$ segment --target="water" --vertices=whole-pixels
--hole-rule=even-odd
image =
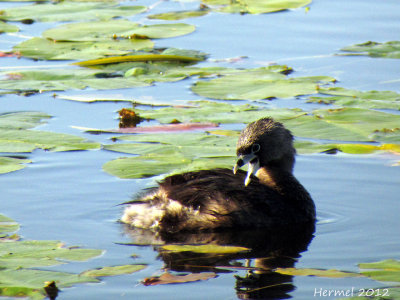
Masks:
[[[117,221],[122,209],[118,204],[130,199],[132,195],[151,184],[151,179],[139,180],[121,180],[106,174],[100,169],[104,163],[121,155],[103,150],[82,152],[52,153],[37,150],[27,156],[34,162],[23,170],[1,176],[0,187],[2,192],[0,212],[21,223],[20,233],[25,239],[61,240],[68,244],[107,250],[102,257],[83,263],[74,263],[48,268],[54,270],[77,272],[92,268],[133,263],[146,263],[148,268],[133,274],[103,279],[101,284],[78,285],[62,291],[58,299],[200,299],[237,299],[240,292],[234,289],[239,280],[234,276],[246,277],[246,270],[235,270],[230,273],[219,273],[218,277],[204,282],[148,287],[138,283],[146,277],[161,274],[165,263],[153,247],[125,245],[133,241]],[[265,15],[226,15],[214,13],[204,17],[186,21],[197,26],[197,31],[189,36],[156,41],[156,45],[188,48],[205,51],[214,59],[247,55],[249,58],[229,66],[244,67],[259,66],[270,62],[285,63],[295,69],[295,76],[310,75],[330,75],[339,79],[339,86],[364,90],[378,89],[399,91],[398,74],[400,60],[354,57],[333,56],[341,47],[370,40],[385,41],[398,39],[400,21],[397,1],[333,1],[315,0],[307,14],[304,9]],[[358,271],[357,264],[390,258],[399,259],[398,251],[400,243],[397,237],[400,226],[398,198],[400,191],[400,168],[390,166],[400,159],[392,154],[364,155],[318,155],[298,156],[295,174],[313,196],[317,207],[318,220],[315,236],[296,263],[292,260],[272,262],[292,265],[301,268],[337,269],[347,271]],[[71,125],[99,128],[116,128],[116,111],[129,105],[121,103],[106,103],[86,104],[56,99],[49,92],[29,97],[7,96],[1,98],[0,112],[38,110],[55,117],[38,129],[77,134],[106,144],[111,135],[94,136],[76,131]],[[335,279],[315,277],[299,277],[271,278],[270,274],[260,274],[258,284],[260,288],[277,280],[286,283],[287,290],[279,289],[278,298],[293,297],[297,299],[311,299],[319,289],[345,289],[380,286],[375,282],[365,278]],[[160,103],[199,99],[188,90],[190,80],[136,89],[102,92],[103,94],[118,95]],[[35,62],[24,59],[1,59],[1,68],[19,66],[56,65],[61,63]],[[196,3],[161,2],[151,13],[197,7]],[[39,35],[41,31],[55,24],[36,23],[30,26],[23,25],[23,35]],[[273,106],[314,108],[300,100],[270,101]],[[1,35],[0,49],[7,50],[24,38]],[[95,91],[68,91],[63,94],[99,94]],[[132,20],[140,20],[149,23],[155,22],[136,15]],[[179,260],[164,256],[168,266]],[[237,257],[233,261],[245,265],[245,257]],[[152,4],[152,1],[137,1],[133,5]],[[262,258],[264,253],[255,253],[253,258]],[[267,290],[263,297],[272,297]],[[253,259],[252,265],[259,263]]]

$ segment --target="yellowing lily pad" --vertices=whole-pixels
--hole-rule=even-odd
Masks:
[[[203,3],[209,5],[218,11],[229,13],[245,13],[258,14],[275,12],[289,9],[293,9],[297,8],[302,7],[311,3],[311,0],[243,0],[239,1],[221,0],[204,0]]]
[[[31,5],[14,7],[2,10],[1,19],[9,21],[20,21],[33,20],[43,22],[54,22],[87,20],[109,20],[116,17],[129,16],[144,12],[147,8],[143,6],[117,6],[115,2],[107,3],[97,2],[76,3],[78,2],[57,2],[59,3],[35,4]]]

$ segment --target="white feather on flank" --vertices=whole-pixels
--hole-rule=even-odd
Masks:
[[[121,222],[129,224],[134,227],[146,229],[156,229],[159,227],[159,223],[165,214],[172,215],[190,215],[195,216],[200,214],[199,210],[194,209],[190,207],[186,207],[177,201],[169,199],[162,204],[157,205],[153,205],[149,202],[150,203],[139,203],[130,205],[125,208],[123,215],[120,220]],[[151,198],[155,195],[148,195],[150,196],[145,198]]]

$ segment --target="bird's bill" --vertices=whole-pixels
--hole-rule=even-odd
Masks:
[[[250,182],[250,177],[252,174],[255,175],[260,167],[259,165],[259,161],[258,156],[253,153],[249,153],[251,154],[243,155],[239,156],[237,161],[233,169],[233,173],[236,174],[237,170],[243,166],[247,164],[249,164],[247,174],[244,183],[246,187]]]

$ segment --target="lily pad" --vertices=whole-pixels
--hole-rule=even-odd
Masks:
[[[29,163],[33,162],[32,161],[28,159],[23,159],[8,157],[0,157],[0,174],[8,173],[22,169],[26,167],[24,164]],[[1,151],[5,149],[3,148],[2,150],[2,144],[0,141],[0,152],[13,152],[11,151]],[[33,150],[32,147],[28,147],[31,152]],[[19,145],[14,144],[13,147],[18,147]],[[13,149],[6,149],[9,150],[13,150],[16,148],[11,148]],[[28,149],[24,149],[24,152],[28,150]]]
[[[97,279],[82,275],[60,272],[32,269],[33,268],[56,265],[64,263],[68,261],[84,261],[100,255],[104,251],[92,249],[84,249],[77,247],[65,247],[65,245],[57,241],[19,241],[10,239],[6,242],[0,242],[0,295],[11,297],[30,297],[36,299],[43,299],[46,295],[44,288],[45,282],[50,281],[55,281],[59,287],[67,287],[78,283],[91,282],[98,282]],[[19,226],[15,221],[0,214],[0,235],[18,230]]]
[[[192,252],[199,253],[220,254],[230,254],[242,252],[247,252],[251,250],[251,249],[243,247],[230,246],[214,245],[211,244],[207,245],[165,245],[160,247],[162,250],[172,252]]]
[[[360,277],[361,275],[357,273],[338,271],[340,270],[336,270],[314,269],[310,269],[304,268],[306,269],[288,268],[278,268],[274,270],[274,271],[278,273],[286,275],[299,276],[316,276],[320,277],[337,278],[356,277]]]
[[[0,90],[27,91],[31,92],[34,91],[38,92],[49,91],[61,91],[71,89],[83,89],[87,88],[100,89],[112,89],[127,88],[148,86],[152,84],[143,80],[139,80],[133,77],[131,78],[125,78],[120,75],[114,74],[110,72],[98,70],[67,68],[64,68],[57,69],[48,69],[26,70],[0,72],[0,75],[6,78],[0,81]]]
[[[313,1],[309,0],[243,0],[239,1],[223,0],[204,0],[203,3],[212,7],[214,6],[217,11],[229,13],[239,13],[243,14],[245,13],[258,14],[275,12],[290,9],[295,9],[309,4]]]
[[[400,41],[390,41],[383,43],[369,41],[364,43],[352,45],[341,49],[341,51],[348,52],[347,55],[366,55],[372,57],[380,57],[385,58],[400,59]]]
[[[2,14],[0,15],[0,19],[10,21],[21,21],[32,20],[42,22],[55,22],[88,20],[109,20],[116,17],[129,16],[144,12],[147,8],[143,6],[117,6],[115,2],[108,3],[96,2],[77,3],[77,2],[60,2],[56,3],[36,4],[31,5],[14,7],[2,10]]]
[[[209,7],[205,7],[197,10],[189,10],[183,11],[169,12],[157,14],[149,15],[148,18],[151,19],[170,20],[168,21],[180,20],[189,18],[200,17],[205,15],[209,13],[210,11]]]
[[[43,37],[58,41],[107,41],[114,39],[147,38],[154,39],[175,37],[191,33],[195,30],[195,26],[182,23],[146,25],[142,25],[126,20],[122,20],[99,21],[74,23],[62,25],[53,29],[50,29],[43,32]]]
[[[0,214],[0,235],[6,233],[14,232],[18,230],[19,228],[19,224],[12,219],[7,217],[2,214]]]
[[[379,109],[391,109],[400,110],[400,94],[393,91],[364,91],[352,90],[339,87],[332,87],[328,88],[321,88],[318,93],[325,95],[329,95],[322,97],[310,97],[309,102],[321,103],[326,104],[333,104],[345,107],[370,108]]]
[[[71,135],[44,131],[33,130],[29,129],[43,123],[43,119],[47,119],[51,116],[38,112],[19,112],[0,115],[0,152],[12,152],[16,153],[25,152],[30,152],[38,148],[54,151],[65,151],[80,150],[99,149],[100,145],[80,137]],[[4,171],[10,171],[19,169],[24,167],[20,163],[27,163],[31,161],[14,158],[5,158],[3,157],[1,161],[1,169]]]
[[[141,270],[147,267],[145,266],[147,265],[122,265],[120,266],[104,267],[102,268],[91,270],[86,271],[80,274],[84,276],[94,277],[115,276],[117,275],[130,274]]]
[[[216,274],[212,272],[192,273],[184,275],[174,275],[170,273],[166,272],[159,276],[150,277],[143,280],[143,284],[147,286],[151,285],[151,286],[155,285],[164,284],[171,284],[184,283],[197,281],[202,280],[206,280],[217,277],[217,274]]]
[[[374,280],[388,282],[400,282],[400,261],[391,259],[387,259],[389,260],[384,260],[379,262],[369,263],[363,263],[359,264],[360,269],[362,274],[371,278]]]
[[[9,24],[5,22],[0,21],[0,34],[3,33],[17,32],[19,31],[19,27],[15,25]]]
[[[237,74],[229,75],[207,81],[199,81],[192,87],[192,91],[201,96],[211,98],[225,100],[257,100],[277,98],[288,98],[302,95],[318,93],[320,86],[335,82],[334,78],[326,76],[303,77],[287,78],[282,74],[274,72],[263,68],[257,69],[250,69],[245,72]]]
[[[101,57],[129,54],[136,50],[149,49],[153,48],[154,44],[150,39],[136,39],[112,40],[112,39],[93,42],[94,41],[66,41],[58,42],[50,39],[38,37],[34,37],[19,44],[13,47],[14,51],[19,52],[22,56],[34,59],[47,60],[76,60],[95,59]]]

